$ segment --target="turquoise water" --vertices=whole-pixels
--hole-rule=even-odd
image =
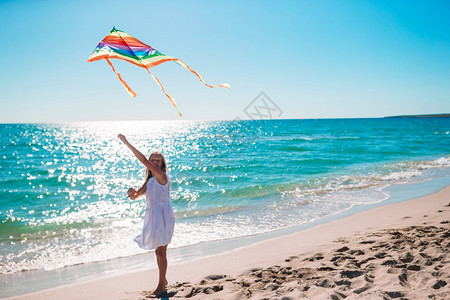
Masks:
[[[171,248],[271,232],[321,219],[357,206],[369,206],[389,199],[389,187],[404,183],[415,183],[450,174],[450,118],[389,118],[385,119],[294,120],[208,122],[181,121],[103,122],[56,124],[0,124],[0,274],[14,274],[26,270],[52,270],[67,266],[130,256],[144,252],[132,241],[141,229],[145,206],[143,198],[134,202],[126,198],[127,187],[138,187],[143,184],[144,170],[128,149],[116,139],[118,133],[124,133],[131,143],[148,155],[152,149],[161,150],[168,160],[172,182],[171,200],[176,214],[177,222]]]

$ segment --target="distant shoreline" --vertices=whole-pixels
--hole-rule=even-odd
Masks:
[[[450,113],[445,113],[441,114],[433,114],[415,115],[405,115],[391,116],[387,116],[383,118],[421,118],[438,117],[450,117]]]

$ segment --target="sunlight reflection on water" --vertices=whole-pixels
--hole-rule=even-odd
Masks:
[[[177,219],[176,231],[170,247],[179,247],[202,242],[257,234],[311,221],[359,205],[383,201],[389,196],[382,189],[392,184],[423,181],[450,166],[448,155],[448,124],[394,123],[376,121],[352,121],[326,120],[322,122],[287,120],[257,123],[253,122],[146,121],[128,122],[89,122],[58,124],[5,124],[0,126],[0,169],[2,173],[0,180],[0,274],[39,268],[52,269],[67,265],[103,260],[143,253],[132,240],[140,232],[145,206],[144,197],[134,202],[126,198],[127,187],[139,187],[143,183],[144,169],[130,151],[116,138],[120,132],[138,149],[148,156],[152,150],[161,150],[168,160],[172,182],[171,199]],[[432,144],[434,148],[419,147],[422,140]],[[398,141],[400,135],[409,142]]]

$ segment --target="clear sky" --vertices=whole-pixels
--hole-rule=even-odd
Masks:
[[[115,26],[166,54],[180,59],[202,75],[207,83],[229,83],[232,90],[206,88],[195,76],[175,63],[169,62],[151,69],[176,100],[185,120],[219,120],[247,118],[243,111],[260,92],[264,92],[283,111],[282,118],[329,118],[380,117],[388,115],[450,113],[450,1],[354,1],[213,1],[92,1],[0,0],[0,25],[2,30],[0,53],[0,122],[30,122],[179,119],[176,111],[150,76],[145,70],[119,60],[111,61],[138,96],[132,100],[105,60],[87,63],[87,59],[98,43]]]

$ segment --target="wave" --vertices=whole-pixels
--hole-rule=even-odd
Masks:
[[[150,146],[163,148],[168,157],[174,179],[171,199],[177,218],[176,233],[170,247],[182,247],[193,244],[258,234],[309,222],[348,209],[353,206],[379,202],[387,199],[390,195],[383,189],[395,184],[423,182],[450,167],[450,156],[445,156],[448,146],[448,129],[445,137],[433,134],[446,124],[436,124],[433,130],[426,124],[416,130],[407,123],[402,129],[390,125],[381,130],[377,129],[383,121],[364,120],[365,127],[358,121],[301,121],[292,120],[267,122],[182,122],[161,126],[160,122],[131,124],[129,131],[144,133],[133,136],[139,149],[146,149]],[[1,170],[12,170],[11,174],[0,179],[0,273],[11,273],[34,269],[55,269],[69,265],[98,261],[142,253],[132,240],[142,230],[142,219],[145,209],[144,196],[137,201],[126,199],[125,191],[128,187],[142,184],[142,171],[140,166],[116,140],[104,140],[106,135],[114,136],[124,127],[124,123],[110,125],[102,124],[62,125],[34,126],[12,126],[7,130],[0,129],[1,137],[11,130],[5,138],[16,141],[10,147],[2,149],[0,164]],[[28,162],[24,163],[30,144],[37,149]],[[45,146],[35,144],[45,128]],[[23,131],[28,131],[25,142],[19,139]],[[427,148],[420,144],[425,140],[435,148]]]
[[[446,168],[450,167],[450,157],[442,157],[434,160],[402,161],[379,166],[373,171],[367,174],[340,175],[321,177],[309,180],[307,183],[300,184],[292,190],[283,192],[283,197],[291,197],[301,199],[306,196],[316,195],[316,196],[340,191],[359,190],[367,189],[376,187],[383,188],[395,184],[399,184],[420,182],[429,178],[424,176],[423,171],[440,168]]]

